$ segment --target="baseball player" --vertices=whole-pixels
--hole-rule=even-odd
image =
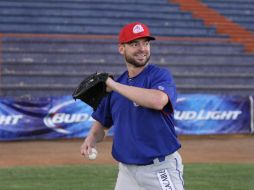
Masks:
[[[102,141],[105,135],[104,131],[104,127],[108,128],[114,125],[114,133],[112,151],[112,155],[119,163],[119,171],[117,181],[115,186],[115,190],[183,190],[184,188],[182,159],[177,150],[181,147],[174,129],[174,118],[173,114],[177,96],[176,89],[172,76],[168,70],[149,63],[150,53],[150,41],[156,39],[150,35],[149,28],[144,24],[137,22],[125,25],[119,33],[119,52],[124,58],[127,69],[116,81],[109,77],[106,81],[107,89],[110,94],[105,98],[101,102],[97,109],[93,112],[92,116],[95,121],[87,137],[81,147],[81,154],[86,155],[95,147],[97,142]]]

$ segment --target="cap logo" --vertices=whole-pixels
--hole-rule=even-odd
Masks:
[[[134,26],[133,29],[133,33],[135,34],[139,33],[144,32],[144,28],[139,24],[138,24]]]

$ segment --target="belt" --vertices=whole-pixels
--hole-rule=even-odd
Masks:
[[[142,165],[146,165],[157,164],[166,160],[168,160],[173,157],[175,156],[176,153],[177,155],[177,151],[173,153],[168,155],[164,156],[157,157],[150,162],[146,164],[142,164]]]
[[[161,156],[156,158],[155,158],[152,163],[154,164],[159,163],[165,161],[167,156]]]

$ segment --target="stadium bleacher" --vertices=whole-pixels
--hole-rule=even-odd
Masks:
[[[231,42],[228,35],[217,33],[216,26],[207,26],[202,19],[194,18],[191,12],[181,10],[180,6],[173,2],[165,0],[154,1],[150,0],[78,0],[74,1],[66,0],[61,1],[57,0],[46,1],[38,0],[34,1],[2,0],[0,4],[0,40],[1,74],[1,96],[47,96],[70,95],[79,82],[86,76],[97,71],[105,71],[118,75],[126,68],[117,48],[117,35],[121,27],[128,22],[140,21],[149,25],[153,34],[157,37],[157,41],[152,42],[152,50],[151,63],[155,63],[170,69],[174,75],[179,93],[213,93],[246,95],[253,94],[254,88],[254,53],[245,51],[244,44]],[[207,4],[212,8],[216,1],[205,0],[202,2]],[[248,5],[250,1],[245,0],[243,4]],[[235,5],[236,0],[228,1]],[[230,14],[226,11],[225,15]]]
[[[207,0],[202,0],[205,4],[214,9],[226,17],[239,24],[253,32],[254,32],[254,19],[253,21],[254,15],[254,2],[251,0],[232,0],[228,1],[228,0],[223,1]]]

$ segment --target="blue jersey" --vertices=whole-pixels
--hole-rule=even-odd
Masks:
[[[92,115],[92,117],[106,127],[114,126],[114,132],[112,154],[116,160],[126,164],[134,164],[139,165],[150,164],[154,158],[164,156],[172,153],[179,149],[181,146],[178,140],[175,132],[173,112],[177,97],[175,84],[173,80],[172,76],[168,70],[154,65],[148,65],[140,74],[132,78],[128,78],[128,71],[124,72],[117,80],[119,83],[131,86],[139,87],[143,88],[160,90],[164,92],[168,95],[170,102],[160,111],[140,106],[116,92],[112,92],[105,98],[103,100],[97,109]]]

